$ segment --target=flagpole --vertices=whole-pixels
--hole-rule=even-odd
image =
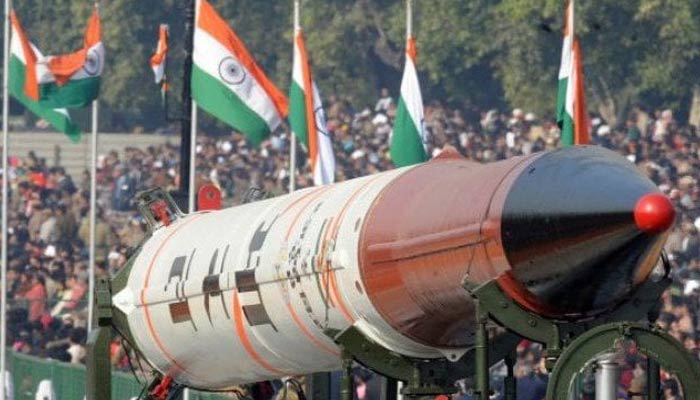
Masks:
[[[9,20],[11,5],[9,0],[5,0],[4,9],[5,18],[4,25],[4,37],[3,50],[4,54],[3,63],[3,110],[2,127],[3,131],[2,146],[2,167],[3,173],[2,180],[1,233],[0,238],[1,242],[0,295],[0,399],[4,400],[6,397],[6,362],[7,322],[6,318],[7,310],[7,277],[8,237],[7,233],[8,229],[8,189],[9,185],[8,180],[9,176],[8,165],[8,139],[9,133],[8,129],[9,107],[8,89],[9,77],[9,39],[10,31]]]
[[[196,145],[191,142],[192,122],[191,117],[193,113],[192,109],[193,105],[191,86],[191,80],[193,60],[195,23],[196,15],[196,0],[184,0],[185,33],[184,44],[185,55],[183,65],[183,81],[181,97],[182,111],[181,117],[180,144],[180,159],[179,174],[180,178],[178,194],[178,198],[182,203],[186,197],[189,205],[190,184],[191,158],[192,148]]]
[[[290,130],[290,172],[289,189],[290,193],[295,191],[295,184],[296,162],[296,139],[294,133]]]
[[[412,37],[413,33],[413,4],[412,0],[406,0],[406,36],[407,42]],[[396,399],[402,400],[404,398],[402,394],[402,390],[404,385],[402,381],[396,381]]]
[[[297,141],[293,131],[290,128],[290,174],[289,189],[290,193],[295,191],[296,161],[296,153]],[[294,28],[293,43],[296,37],[296,33],[300,28],[300,0],[294,0]]]
[[[196,151],[197,143],[196,145],[197,135],[197,107],[196,102],[192,99],[191,112],[190,141],[190,154],[189,173],[188,177],[189,181],[188,202],[188,209],[190,214],[196,211],[195,195],[196,189],[195,183],[196,173]]]
[[[91,332],[93,326],[94,306],[95,270],[95,254],[96,248],[95,244],[96,236],[96,208],[97,206],[96,201],[97,147],[98,118],[99,110],[98,100],[93,100],[92,105],[91,154],[90,189],[89,226],[89,279],[88,302],[88,320],[87,322],[88,332]]]
[[[411,0],[406,0],[406,35],[407,39],[411,38],[413,34],[413,1]]]

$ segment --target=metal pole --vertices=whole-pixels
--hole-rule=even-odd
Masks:
[[[181,128],[180,161],[180,192],[181,196],[188,195],[188,209],[190,213],[195,211],[194,194],[194,181],[196,169],[196,143],[197,111],[195,102],[192,100],[191,87],[191,77],[193,62],[195,12],[196,0],[186,0],[184,16],[185,16],[185,39],[184,43],[185,53],[185,59],[183,65],[182,110]],[[185,388],[183,395],[183,400],[189,400],[189,389]]]
[[[294,132],[290,131],[290,166],[289,189],[290,193],[295,191],[295,186],[296,164],[296,138]]]
[[[342,372],[340,394],[340,400],[353,400],[354,396],[354,378],[352,374],[352,369],[353,359],[344,349],[341,354],[342,360]]]
[[[620,367],[614,360],[614,355],[607,355],[598,360],[598,367],[595,378],[596,382],[596,400],[617,400],[617,388],[620,375]]]
[[[413,33],[413,1],[411,0],[406,0],[406,35],[407,39],[412,37]]]
[[[475,382],[478,395],[477,400],[489,400],[489,376],[488,353],[488,334],[487,330],[488,314],[481,312],[480,301],[476,299],[477,321],[477,327],[475,341],[475,373],[476,377]]]
[[[191,78],[192,67],[193,63],[192,58],[194,41],[195,7],[196,3],[195,0],[185,0],[184,12],[185,20],[185,39],[184,44],[185,56],[183,64],[182,107],[180,154],[180,195],[184,197],[189,194],[190,186],[190,179],[187,178],[190,172],[190,158],[192,144],[191,139],[191,118],[192,113]]]
[[[504,380],[504,400],[516,400],[517,396],[517,385],[516,379],[514,375],[514,366],[518,355],[514,352],[505,357],[505,363],[507,371],[507,375]]]
[[[196,186],[195,182],[196,174],[196,150],[197,128],[197,107],[196,102],[192,99],[191,120],[191,128],[190,137],[191,141],[189,159],[190,159],[188,177],[189,181],[188,202],[188,208],[190,214],[196,211],[196,205],[195,201],[196,191]]]
[[[88,301],[88,323],[87,321],[88,332],[92,331],[94,314],[95,267],[95,258],[96,220],[97,216],[96,207],[96,198],[97,148],[98,116],[99,111],[98,100],[94,100],[92,104],[92,130],[91,134],[90,189],[89,228],[89,278]]]
[[[382,380],[382,392],[380,395],[382,400],[396,400],[398,396],[398,381],[392,378],[384,377]]]
[[[660,364],[647,355],[647,386],[648,400],[660,400]]]
[[[290,193],[296,190],[295,189],[296,163],[296,151],[297,143],[296,138],[294,132],[290,130],[290,166],[289,189]],[[300,0],[294,0],[294,35],[301,29],[300,22]]]
[[[167,52],[163,61],[164,65],[164,71],[163,80],[161,83],[161,92],[165,118],[164,118],[166,122],[170,122],[169,113],[168,90],[168,69],[168,57]],[[161,24],[161,26],[164,26],[166,30],[166,41],[169,42],[170,34],[169,29],[169,25],[165,24]]]
[[[580,392],[580,388],[582,383],[582,373],[578,373],[573,381],[572,386],[569,392],[569,399],[567,400],[579,400],[581,396]]]
[[[2,127],[3,131],[2,146],[2,166],[3,174],[2,179],[1,234],[0,239],[2,243],[1,247],[0,308],[0,399],[4,400],[6,397],[5,377],[6,373],[6,348],[7,336],[6,338],[7,326],[6,316],[7,310],[7,277],[8,237],[7,233],[8,229],[8,179],[9,175],[8,166],[8,139],[9,133],[8,129],[9,107],[8,89],[9,77],[9,43],[10,29],[9,20],[11,4],[10,6],[10,0],[5,0],[4,40],[3,49],[4,53],[3,68],[3,110]]]
[[[318,373],[314,373],[306,376],[307,399],[312,400],[326,400],[331,398],[331,373],[323,372]]]

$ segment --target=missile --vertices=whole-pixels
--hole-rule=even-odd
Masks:
[[[387,349],[409,357],[456,359],[474,344],[475,304],[463,285],[477,285],[495,280],[505,294],[529,311],[548,317],[576,321],[609,311],[632,294],[652,273],[675,215],[673,206],[633,164],[619,155],[599,147],[583,146],[523,156],[488,164],[474,163],[448,150],[432,161],[331,185],[312,188],[219,211],[205,211],[182,216],[166,213],[162,207],[152,207],[150,221],[156,225],[112,283],[116,328],[127,337],[139,354],[160,372],[189,387],[221,391],[238,384],[300,374],[336,370],[341,367],[340,350],[328,333],[352,326]]]

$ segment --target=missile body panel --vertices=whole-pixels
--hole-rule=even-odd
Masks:
[[[463,284],[477,285],[496,278],[504,291],[527,309],[550,316],[577,319],[611,308],[647,278],[658,257],[664,235],[641,232],[635,224],[635,207],[641,197],[656,190],[651,182],[639,174],[631,163],[607,150],[586,147],[515,158],[492,164],[470,162],[449,154],[425,164],[385,172],[333,185],[306,189],[284,196],[219,211],[193,213],[153,232],[133,258],[126,283],[115,290],[114,305],[125,324],[118,329],[129,332],[138,351],[159,371],[188,386],[219,391],[237,384],[340,368],[340,351],[330,336],[353,325],[370,338],[397,353],[417,358],[458,357],[473,344],[474,304]]]

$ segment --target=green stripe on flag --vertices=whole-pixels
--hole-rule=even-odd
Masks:
[[[574,130],[575,130],[573,118],[568,114],[564,112],[563,120],[561,122],[560,127],[561,125],[560,146],[565,147],[572,146],[574,143]]]
[[[196,65],[193,65],[192,76],[192,94],[199,107],[247,136],[254,146],[258,146],[271,132],[265,120],[248,107],[238,96],[219,80],[206,73]]]
[[[411,165],[427,161],[428,157],[423,144],[421,135],[409,113],[403,98],[400,98],[397,110],[390,149],[391,158],[395,166],[400,167]]]
[[[81,137],[81,131],[75,123],[71,119],[69,115],[45,106],[28,98],[24,92],[24,86],[26,71],[25,65],[16,57],[12,55],[9,65],[10,69],[9,90],[12,96],[38,117],[47,121],[57,130],[66,134],[73,143],[79,142]]]
[[[568,82],[568,78],[563,78],[558,81],[557,107],[557,122],[560,128],[562,127],[562,123],[565,115],[566,115],[566,98]]]
[[[289,120],[291,128],[293,132],[301,143],[308,147],[308,129],[306,113],[306,104],[305,93],[302,88],[298,85],[296,81],[292,80],[289,99],[290,103]]]
[[[55,83],[51,83],[41,84],[39,88],[40,92],[40,103],[45,106],[52,108],[80,108],[91,104],[93,100],[98,99],[101,82],[100,76],[68,81],[65,85],[59,86]]]

